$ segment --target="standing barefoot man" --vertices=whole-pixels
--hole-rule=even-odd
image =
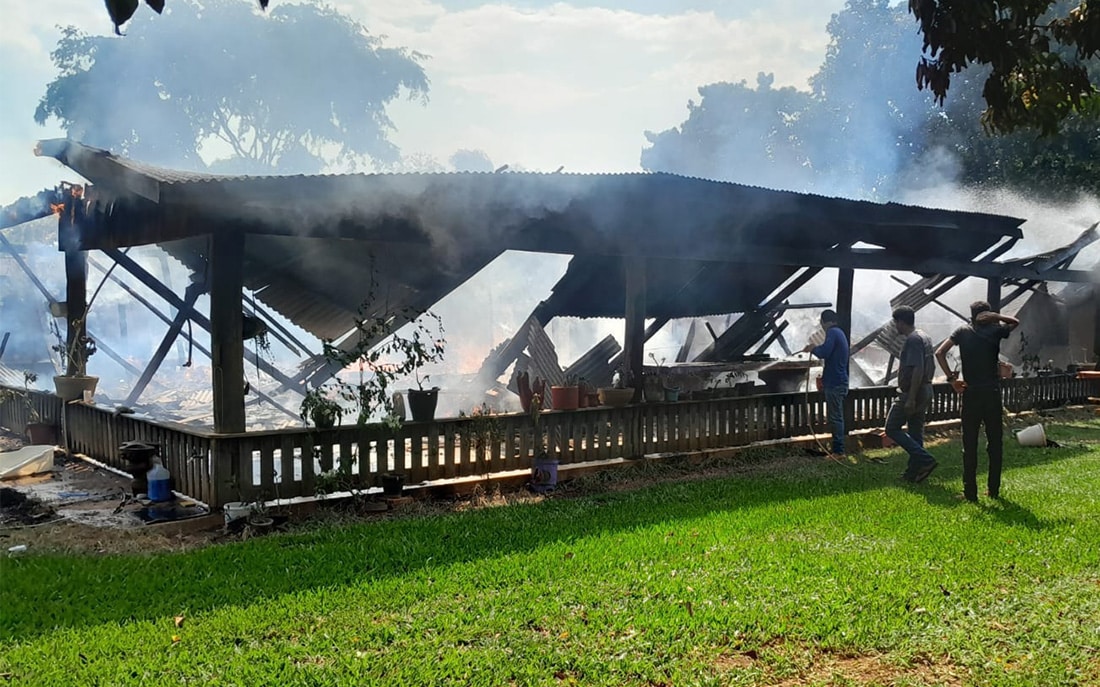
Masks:
[[[978,301],[971,304],[971,323],[956,330],[936,351],[936,359],[950,382],[955,382],[958,376],[948,365],[947,354],[954,346],[959,345],[964,385],[962,401],[963,479],[963,497],[970,502],[977,502],[977,449],[979,428],[985,424],[989,465],[987,486],[989,497],[999,499],[1003,451],[1003,407],[1000,384],[999,361],[1000,344],[1020,324],[1016,318],[993,312],[986,301]]]

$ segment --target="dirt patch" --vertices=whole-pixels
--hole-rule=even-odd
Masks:
[[[212,544],[230,540],[222,531],[204,532],[172,536],[141,528],[119,529],[85,525],[69,521],[64,521],[40,527],[0,531],[0,541],[5,549],[16,544],[26,544],[30,553],[134,554],[150,554],[189,551]]]
[[[884,655],[856,655],[813,648],[806,645],[772,641],[757,651],[752,649],[735,654],[722,654],[715,663],[716,670],[721,673],[736,672],[754,669],[760,670],[765,676],[760,683],[773,687],[805,687],[809,685],[844,687],[860,686],[892,687],[896,685],[944,685],[954,687],[963,685],[968,671],[951,663],[946,657],[936,658],[920,657],[906,664],[891,661]],[[785,675],[777,675],[768,654],[773,658],[782,657],[784,665],[794,665],[795,676],[790,675],[790,669],[784,671]]]

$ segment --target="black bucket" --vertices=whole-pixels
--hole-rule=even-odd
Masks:
[[[130,473],[133,479],[132,484],[132,494],[146,493],[148,488],[146,475],[152,467],[152,458],[160,451],[158,446],[137,440],[123,443],[119,448],[121,457],[127,464],[126,471]]]

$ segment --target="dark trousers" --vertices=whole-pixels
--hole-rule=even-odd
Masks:
[[[970,500],[977,499],[977,454],[979,429],[984,423],[987,442],[989,461],[987,486],[991,496],[999,495],[1001,479],[1003,451],[1003,414],[1000,388],[989,388],[979,389],[969,388],[963,393],[962,405],[963,477],[964,495]]]
[[[839,388],[825,388],[824,393],[826,401],[827,416],[832,430],[832,444],[831,449],[833,454],[841,455],[845,453],[845,440],[846,436],[845,423],[845,400],[848,393],[848,388],[837,387]]]

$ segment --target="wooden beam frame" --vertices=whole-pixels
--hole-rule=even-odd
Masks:
[[[643,258],[623,258],[625,289],[625,329],[623,357],[632,376],[635,389],[634,402],[640,402],[643,391],[643,381],[646,305],[646,263]]]
[[[244,432],[246,427],[242,296],[244,240],[244,234],[221,231],[212,234],[212,245],[209,258],[210,316],[214,431],[220,433],[233,433]],[[181,312],[191,308],[185,302]]]

